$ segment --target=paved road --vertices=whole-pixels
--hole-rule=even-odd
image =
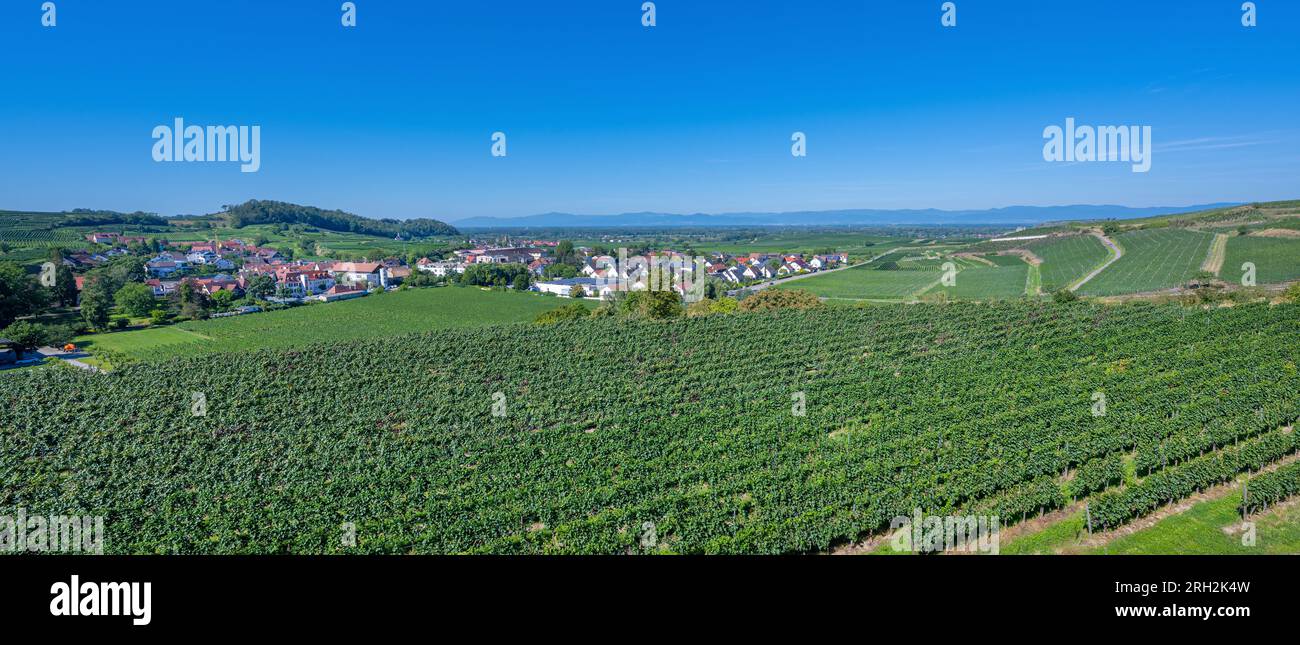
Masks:
[[[93,372],[100,372],[99,368],[84,362],[76,359],[89,357],[89,354],[81,351],[65,352],[63,350],[47,346],[38,348],[36,351],[44,356],[61,360],[73,366]]]
[[[726,292],[730,295],[733,296],[740,291],[745,290],[761,290],[778,284],[796,280],[818,276],[833,272],[845,270],[868,263],[867,261],[849,266],[840,267],[833,269],[829,269],[783,278],[775,279],[733,290]]]
[[[1101,233],[1093,233],[1103,244],[1113,252],[1113,256],[1105,263],[1091,272],[1082,279],[1069,287],[1069,291],[1075,291],[1111,265],[1123,255],[1122,249],[1111,239]]]

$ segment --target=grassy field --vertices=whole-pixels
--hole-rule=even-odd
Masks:
[[[278,311],[203,321],[191,321],[161,328],[81,336],[75,341],[94,355],[97,350],[107,350],[141,360],[262,348],[298,346],[316,342],[380,337],[436,329],[531,321],[539,313],[572,302],[538,294],[490,291],[473,288],[446,287],[393,292],[335,303],[319,304]]]
[[[1253,236],[1234,236],[1228,239],[1226,258],[1220,273],[1222,278],[1233,284],[1239,284],[1243,273],[1242,266],[1245,262],[1255,263],[1256,271],[1256,284],[1262,284],[1284,282],[1300,279],[1300,238],[1277,238]]]
[[[1239,486],[1223,496],[1195,503],[1186,511],[1168,516],[1151,525],[1113,538],[1101,545],[1088,545],[1084,514],[1079,512],[1037,531],[1019,536],[1001,543],[1000,548],[1002,554],[1046,554],[1069,553],[1127,555],[1152,554],[1218,555],[1267,554],[1300,554],[1300,504],[1293,503],[1250,517],[1256,528],[1254,547],[1243,544],[1238,507],[1241,500],[1241,490]]]
[[[1079,294],[1105,296],[1154,291],[1180,286],[1195,276],[1205,259],[1214,236],[1208,233],[1181,229],[1155,229],[1123,233],[1114,238],[1124,251],[1124,256],[1079,289]]]
[[[862,266],[803,279],[790,281],[773,288],[798,289],[809,291],[819,296],[832,299],[861,300],[902,300],[911,299],[939,279],[941,273],[936,270],[877,270],[866,266]]]
[[[1051,240],[1038,245],[1032,245],[1031,249],[1043,262],[1040,268],[1042,275],[1042,288],[1044,292],[1054,292],[1069,286],[1103,263],[1109,256],[1108,250],[1094,235],[1076,235]]]

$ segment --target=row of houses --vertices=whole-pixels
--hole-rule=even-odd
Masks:
[[[605,298],[621,284],[628,290],[644,289],[651,266],[668,267],[678,275],[670,281],[674,289],[681,291],[683,285],[695,279],[695,259],[672,251],[661,251],[632,262],[602,255],[588,257],[582,266],[579,277],[544,281],[536,284],[533,290],[569,298],[579,287],[587,298]],[[800,254],[782,255],[752,253],[747,255],[737,256],[718,254],[705,258],[701,264],[707,276],[733,284],[744,284],[799,274],[818,272],[847,264],[848,257],[846,253],[804,255]]]
[[[534,276],[542,276],[547,266],[553,263],[548,250],[535,247],[482,248],[454,251],[456,259],[437,261],[423,258],[417,262],[415,269],[441,277],[464,273],[468,267],[474,264],[525,264]],[[548,244],[554,246],[553,242]]]

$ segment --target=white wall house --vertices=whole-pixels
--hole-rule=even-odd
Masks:
[[[538,292],[554,294],[561,297],[570,297],[573,289],[580,286],[588,297],[595,297],[603,291],[598,286],[598,279],[587,277],[559,279],[537,283],[533,286]]]

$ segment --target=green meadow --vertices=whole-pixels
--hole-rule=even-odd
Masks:
[[[300,346],[319,342],[393,336],[428,330],[532,321],[539,313],[573,302],[539,294],[480,289],[475,287],[442,287],[391,292],[331,303],[320,303],[282,310],[200,321],[190,321],[158,328],[83,336],[76,339],[77,345],[112,364],[115,353],[130,359],[143,360],[254,349]]]

